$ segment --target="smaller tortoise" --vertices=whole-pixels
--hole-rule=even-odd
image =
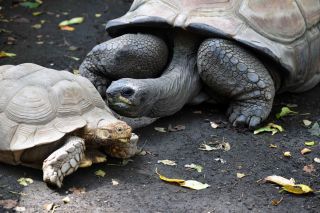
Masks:
[[[42,67],[35,64],[26,63],[17,66],[9,65],[0,66],[0,135],[1,139],[0,146],[0,162],[16,165],[23,165],[35,168],[43,168],[43,180],[50,185],[61,187],[64,177],[76,171],[81,163],[85,159],[84,166],[101,160],[104,155],[98,149],[103,149],[112,157],[128,158],[136,154],[138,137],[132,133],[132,129],[126,123],[115,118],[95,88],[87,79],[72,74],[66,71],[58,71]],[[85,158],[85,149],[88,154]]]

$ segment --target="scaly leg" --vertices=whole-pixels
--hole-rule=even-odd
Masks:
[[[228,112],[230,122],[232,122],[234,126],[247,125],[251,128],[255,128],[263,121],[267,118],[270,113],[272,106],[275,93],[275,88],[273,80],[269,72],[255,56],[244,48],[240,46],[235,42],[222,39],[208,39],[201,44],[198,53],[198,67],[200,75],[205,84],[211,88],[213,92],[229,99],[231,103]]]
[[[65,144],[60,148],[52,153],[48,158],[44,160],[42,169],[43,171],[43,180],[50,185],[56,186],[60,188],[62,185],[63,180],[65,176],[69,175],[78,169],[80,163],[83,158],[85,149],[85,141],[81,138],[72,136],[65,139]]]

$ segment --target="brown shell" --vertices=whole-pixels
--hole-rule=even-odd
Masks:
[[[165,28],[176,27],[214,37],[215,36],[230,38],[256,49],[268,55],[281,64],[287,72],[282,86],[284,90],[296,91],[297,92],[309,89],[317,84],[320,80],[320,0],[135,0],[126,15],[107,23],[107,31],[114,36],[122,33],[122,28],[137,27],[152,27],[156,26]]]
[[[0,100],[0,139],[1,137],[0,148],[1,151],[11,151],[22,150],[43,144],[47,144],[59,140],[66,134],[83,127],[87,124],[88,119],[93,119],[100,120],[102,116],[106,116],[108,108],[92,84],[86,79],[80,76],[74,75],[66,71],[58,71],[51,69],[45,68],[35,64],[22,64],[16,66],[8,65],[0,66],[0,89],[1,93]]]

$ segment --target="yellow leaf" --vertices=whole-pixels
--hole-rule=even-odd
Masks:
[[[276,114],[276,118],[279,119],[286,116],[294,114],[297,114],[298,112],[293,111],[288,107],[284,107],[282,108],[280,113]]]
[[[307,149],[309,148],[305,148],[301,150],[301,154],[303,155],[311,152],[313,150]]]
[[[313,123],[309,120],[303,120],[303,124],[307,127],[308,127]]]
[[[291,180],[281,177],[282,176],[273,175],[271,176],[269,176],[264,179],[266,181],[270,182],[275,183],[282,186],[289,185],[294,185],[295,183],[294,179],[289,179]]]
[[[74,18],[73,18],[69,20],[65,20],[59,23],[59,27],[64,26],[76,24],[79,24],[83,22],[84,20],[84,18],[82,17],[76,17]]]
[[[312,146],[316,145],[315,141],[306,141],[304,144],[307,146]]]
[[[165,165],[173,166],[177,165],[175,161],[169,160],[158,160],[157,163],[161,163]]]
[[[269,147],[272,148],[278,148],[278,146],[274,144],[270,144]]]
[[[101,17],[101,14],[97,13],[98,14],[95,14],[96,19],[97,18]]]
[[[176,179],[168,178],[164,176],[159,173],[158,173],[157,169],[156,172],[159,176],[160,179],[167,182],[171,183],[175,183],[179,184],[185,182],[185,180],[181,179]]]
[[[61,26],[60,29],[66,31],[73,31],[76,29],[74,27],[68,26]]]
[[[27,186],[28,186],[28,185],[33,183],[33,180],[30,178],[20,178],[16,181],[18,181],[20,185]]]
[[[299,184],[295,185],[286,185],[282,187],[282,189],[288,192],[296,194],[304,194],[313,192],[313,189],[310,187],[306,185],[302,184]]]
[[[273,123],[269,123],[267,126],[260,128],[254,131],[254,134],[259,134],[265,132],[271,132],[272,134],[273,135],[279,132],[283,132],[284,131],[283,127],[282,127],[279,125]]]
[[[102,170],[97,170],[95,173],[95,175],[102,177],[103,177],[107,174]]]
[[[206,189],[207,188],[211,186],[205,183],[206,184],[204,184],[200,182],[193,180],[188,180],[182,183],[180,183],[180,186],[186,187],[191,189],[198,190]]]
[[[286,157],[291,157],[291,152],[288,151],[284,152],[283,156],[284,155]]]
[[[164,181],[170,183],[174,183],[180,185],[180,186],[196,190],[199,190],[204,189],[209,187],[211,185],[205,184],[204,184],[200,182],[194,180],[190,180],[176,179],[168,178],[158,173],[157,168],[156,170],[156,174],[158,174],[159,178]]]
[[[237,178],[241,179],[242,178],[246,176],[244,173],[237,173]]]
[[[32,15],[34,16],[38,16],[44,13],[42,12],[33,12]]]
[[[11,53],[9,53],[4,51],[0,51],[0,58],[5,57],[15,57],[16,55],[17,54]]]

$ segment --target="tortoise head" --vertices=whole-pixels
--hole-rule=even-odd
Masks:
[[[157,100],[157,96],[153,86],[149,81],[144,81],[148,79],[134,79],[124,78],[113,82],[109,87],[106,92],[108,104],[114,111],[123,116],[132,117],[137,117],[148,116],[154,106],[154,104]]]
[[[84,130],[84,136],[86,139],[93,140],[100,143],[108,143],[112,141],[128,142],[129,141],[131,137],[132,129],[129,125],[122,121],[118,120],[114,118],[115,119],[101,119],[98,123],[95,128],[93,128],[89,125],[86,126]]]

